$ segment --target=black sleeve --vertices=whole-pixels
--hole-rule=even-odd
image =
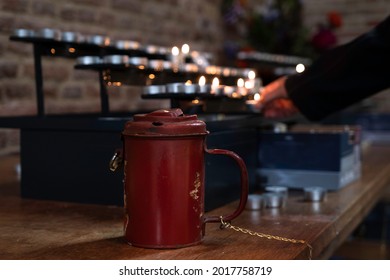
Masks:
[[[319,120],[334,112],[338,111],[347,107],[386,88],[390,87],[390,15],[375,28],[347,44],[335,48],[329,51],[316,61],[303,73],[294,75],[288,77],[286,83],[286,88],[289,96],[301,113],[311,120]]]

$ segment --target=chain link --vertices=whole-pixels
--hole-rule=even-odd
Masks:
[[[231,225],[230,221],[229,223],[224,221],[222,216],[220,216],[221,225],[221,229],[228,228],[229,228],[235,231],[240,232],[254,236],[260,237],[261,238],[265,238],[271,240],[275,240],[293,243],[294,244],[305,244],[309,250],[309,260],[313,259],[312,258],[312,254],[313,248],[309,243],[304,240],[293,239],[272,235],[266,234],[258,232],[251,231],[251,230]]]

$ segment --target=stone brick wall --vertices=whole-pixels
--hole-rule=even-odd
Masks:
[[[141,0],[55,0],[0,0],[0,116],[29,115],[36,114],[32,45],[9,41],[9,36],[15,28],[39,29],[44,27],[57,28],[64,31],[78,31],[84,34],[105,34],[114,39],[130,39],[145,44],[154,44],[168,47],[189,43],[192,49],[218,54],[222,47],[223,37],[220,9],[221,0]],[[94,72],[75,70],[73,60],[45,58],[43,62],[45,105],[46,112],[50,114],[82,112],[98,112],[100,107],[98,75]],[[390,8],[387,0],[302,0],[305,4],[305,24],[311,29],[318,22],[324,20],[327,12],[335,9],[342,14],[344,21],[343,27],[337,31],[340,43],[347,41],[367,30],[388,14]],[[166,102],[140,100],[138,88],[130,87],[113,88],[109,89],[111,110],[133,110],[141,108],[155,108],[168,106]],[[0,153],[19,150],[17,130],[7,129],[0,129]],[[250,0],[253,2],[266,0]]]
[[[10,41],[9,37],[14,29],[20,28],[39,29],[47,27],[59,29],[63,31],[76,31],[86,34],[107,35],[114,39],[125,39],[138,41],[142,44],[152,44],[169,47],[189,43],[192,49],[218,53],[222,41],[220,12],[220,1],[193,0],[110,0],[106,1],[96,0],[0,0],[0,116],[29,115],[36,115],[36,108],[34,80],[34,68],[31,45]],[[45,111],[49,114],[87,112],[98,112],[100,108],[98,77],[96,72],[90,71],[74,70],[74,60],[44,57],[43,68],[45,103]],[[168,107],[167,101],[144,101],[139,96],[139,88],[133,87],[112,88],[109,88],[111,111],[124,111],[148,108]],[[18,150],[18,132],[10,129],[0,129],[0,153]]]

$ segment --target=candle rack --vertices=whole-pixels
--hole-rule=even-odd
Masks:
[[[210,79],[217,76],[224,85],[234,85],[238,78],[245,77],[250,69],[240,69],[214,66],[200,67],[192,62],[190,57],[185,57],[181,63],[166,68],[157,66],[160,63],[169,62],[170,54],[167,48],[156,46],[142,46],[136,42],[124,40],[111,41],[109,37],[97,35],[86,36],[73,32],[63,32],[48,28],[37,31],[17,29],[9,40],[33,44],[33,49],[37,104],[37,116],[45,116],[42,68],[42,57],[60,57],[76,59],[75,69],[98,71],[99,78],[101,115],[109,115],[109,100],[106,86],[134,85],[138,86],[155,85],[177,82],[196,81],[202,76]],[[179,100],[218,99],[229,99],[229,96],[223,98],[210,95],[157,95],[150,96],[144,95],[140,96],[145,99],[166,98],[171,99],[171,105],[176,106],[180,104]],[[140,61],[132,63],[135,58]]]
[[[142,46],[134,42],[121,40],[113,42],[104,36],[95,36],[85,40],[78,34],[66,32],[59,33],[54,30],[46,29],[39,33],[28,30],[17,30],[10,40],[33,45],[35,75],[37,102],[37,116],[0,117],[0,127],[20,129],[20,138],[22,175],[20,188],[22,197],[89,203],[122,205],[123,201],[122,174],[109,172],[108,163],[114,151],[122,146],[120,134],[127,121],[136,113],[146,113],[142,110],[122,113],[109,112],[107,89],[109,85],[164,86],[171,83],[185,83],[189,80],[198,81],[201,75],[208,79],[219,77],[221,83],[234,85],[238,77],[246,74],[247,69],[237,69],[222,67],[193,65],[199,61],[186,59],[174,67],[167,67],[171,61],[169,49],[156,46]],[[208,102],[208,106],[216,106],[214,112],[220,112],[218,106],[228,103],[235,103],[223,114],[200,114],[199,118],[206,122],[208,131],[212,132],[208,137],[208,146],[235,150],[244,159],[248,169],[251,188],[255,187],[255,173],[257,141],[257,128],[261,123],[261,115],[237,114],[229,114],[244,103],[242,99],[208,93],[188,93],[183,92],[151,95],[142,94],[142,98],[169,98],[173,107],[179,106],[178,102]],[[99,73],[101,112],[97,114],[87,114],[45,115],[42,68],[43,57],[75,59],[75,69],[94,71]],[[211,209],[236,199],[235,188],[238,184],[234,175],[235,164],[215,158],[206,160],[211,171],[205,182],[208,186],[206,196],[211,198],[206,204],[206,209]]]

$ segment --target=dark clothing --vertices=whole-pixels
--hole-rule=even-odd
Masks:
[[[390,87],[390,15],[371,31],[366,33],[347,44],[335,48],[329,51],[316,61],[305,71],[301,74],[298,74],[288,77],[285,85],[289,96],[294,104],[301,112],[305,116],[310,120],[319,120],[334,112],[341,110],[353,104],[382,90]]]

